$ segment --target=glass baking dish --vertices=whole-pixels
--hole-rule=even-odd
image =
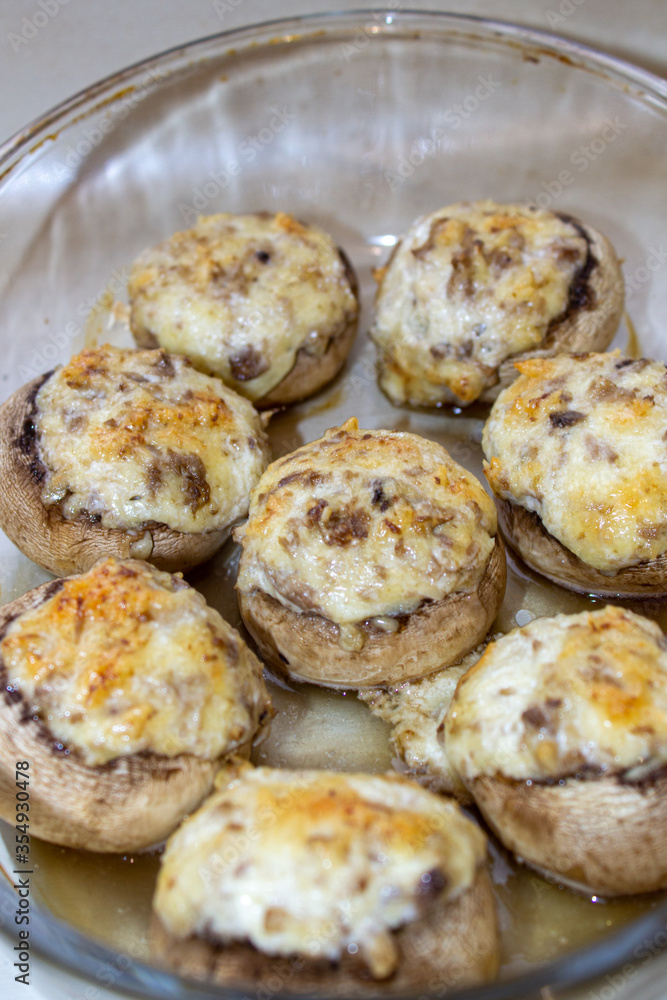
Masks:
[[[398,237],[416,215],[462,199],[526,200],[581,216],[608,236],[625,262],[628,318],[613,346],[663,359],[662,320],[667,308],[663,239],[666,213],[667,84],[651,74],[579,45],[520,27],[457,15],[405,12],[396,8],[297,18],[221,34],[165,53],[104,80],[34,122],[0,149],[0,321],[2,398],[88,343],[132,343],[113,303],[123,301],[130,263],[141,249],[216,211],[283,210],[328,229],[351,258],[360,280],[363,308],[359,337],[343,374],[316,397],[273,419],[270,432],[276,457],[356,414],[362,427],[411,430],[444,443],[456,459],[481,476],[480,439],[484,410],[426,412],[392,407],[375,385],[374,352],[366,337],[373,300],[372,268],[384,262]],[[220,989],[186,982],[151,966],[145,936],[157,856],[105,859],[34,842],[32,942],[41,954],[91,978],[144,996],[182,998],[226,995]],[[505,948],[501,980],[464,996],[494,998],[550,995],[544,989],[567,989],[629,963],[636,971],[667,942],[667,904],[659,897],[595,905],[520,869],[495,845],[492,860],[500,904]],[[386,729],[354,696],[275,686],[272,691],[278,711],[270,739],[256,754],[261,763],[382,770],[392,766]],[[525,570],[511,566],[507,597],[495,628],[513,628],[519,611],[533,615],[577,610],[595,603],[546,585]],[[237,551],[231,542],[217,558],[189,578],[234,625],[240,625],[233,587]],[[0,542],[0,598],[8,602],[47,577],[2,538]],[[0,923],[14,935],[9,827],[3,825],[2,861],[8,881],[0,880]],[[226,993],[259,995],[256,983]],[[645,604],[641,610],[659,617],[662,609]]]

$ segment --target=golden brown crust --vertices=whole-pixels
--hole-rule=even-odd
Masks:
[[[189,755],[167,758],[148,753],[120,758],[100,767],[89,767],[79,761],[75,752],[66,753],[57,749],[56,742],[42,722],[29,715],[26,704],[20,697],[7,691],[6,669],[0,659],[3,701],[0,707],[0,816],[9,822],[15,822],[16,802],[16,761],[29,762],[30,834],[64,846],[102,852],[118,852],[144,849],[165,839],[186,813],[192,811],[211,790],[220,761],[209,761]],[[12,618],[43,603],[60,587],[60,581],[51,581],[34,589],[0,609],[0,637]]]
[[[388,634],[372,624],[365,623],[358,625],[366,637],[361,651],[347,651],[340,646],[338,625],[318,615],[296,613],[263,592],[239,593],[239,603],[244,623],[255,640],[263,659],[277,674],[329,687],[342,688],[361,688],[393,684],[423,676],[456,662],[485,637],[502,603],[506,580],[506,564],[503,544],[498,536],[477,589],[469,593],[455,593],[440,601],[425,605],[412,614],[404,616],[405,625],[401,631]]]
[[[499,940],[494,896],[488,873],[483,869],[478,872],[475,883],[454,902],[438,901],[422,916],[394,933],[400,956],[397,972],[388,980],[381,982],[371,979],[358,960],[347,954],[338,965],[293,958],[267,956],[249,945],[236,943],[221,948],[196,937],[181,941],[168,934],[158,918],[154,915],[150,933],[151,951],[155,960],[186,977],[227,986],[252,982],[256,988],[264,984],[277,993],[306,994],[325,992],[327,996],[362,997],[379,992],[393,994],[419,989],[456,988],[491,980],[497,973],[499,957]]]
[[[66,520],[56,506],[46,510],[41,499],[42,479],[45,471],[37,456],[34,430],[35,396],[48,376],[41,376],[19,389],[0,408],[0,479],[4,487],[0,494],[0,527],[25,555],[54,574],[63,576],[88,570],[99,558],[112,555],[122,559],[140,557],[166,572],[186,571],[210,558],[222,545],[230,533],[228,529],[196,534],[176,531],[163,524],[153,523],[136,532],[105,528],[87,519]],[[152,551],[142,547],[151,542],[145,536],[147,530],[152,538]]]
[[[567,310],[563,318],[554,322],[541,345],[537,349],[512,356],[500,365],[498,372],[499,382],[484,392],[480,398],[485,402],[491,402],[496,399],[501,390],[513,382],[517,376],[515,362],[534,357],[548,357],[561,353],[580,353],[604,351],[612,341],[623,314],[625,295],[624,280],[620,264],[613,247],[607,238],[595,229],[571,217],[560,215],[582,231],[589,243],[589,254],[595,263],[587,277],[587,285],[582,303]]]
[[[585,563],[547,531],[538,515],[510,501],[497,499],[499,526],[506,541],[531,569],[555,583],[574,591],[608,597],[663,597],[667,595],[667,554],[637,565],[621,569],[613,575],[605,574]]]
[[[614,776],[585,780],[569,778],[562,784],[526,783],[498,777],[480,776],[468,784],[484,817],[502,842],[530,865],[554,879],[563,880],[602,895],[623,895],[667,889],[667,776],[663,771],[654,779],[636,783],[626,783]]]
[[[274,406],[289,405],[312,395],[332,380],[342,367],[352,346],[356,336],[358,325],[358,311],[353,318],[337,330],[332,331],[327,347],[323,355],[314,355],[301,348],[297,353],[294,366],[288,374],[268,393],[254,402],[255,407],[262,409]],[[345,269],[345,274],[353,294],[358,304],[358,283],[350,262],[344,252],[339,247],[339,253]]]

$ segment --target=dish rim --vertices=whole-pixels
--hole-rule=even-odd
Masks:
[[[541,54],[569,63],[573,69],[593,72],[611,86],[631,85],[636,95],[667,113],[667,79],[621,58],[557,34],[500,19],[442,11],[361,7],[349,10],[333,10],[272,19],[214,33],[169,48],[116,71],[51,107],[0,144],[0,188],[25,157],[37,152],[56,126],[55,135],[76,121],[87,118],[102,106],[111,106],[129,92],[123,85],[150,71],[169,65],[170,69],[156,85],[166,84],[173,75],[214,59],[240,57],[247,51],[259,52],[262,47],[331,40],[331,33],[347,30],[351,39],[361,20],[371,20],[377,29],[371,38],[394,36],[399,38],[429,25],[442,29],[441,42],[459,37],[473,41],[476,37],[518,49],[539,49]],[[235,1000],[244,988],[226,988],[192,980],[128,957],[78,930],[74,926],[33,904],[31,911],[31,941],[40,957],[64,970],[139,997],[197,1000],[215,996]],[[592,945],[576,949],[525,973],[450,994],[457,1000],[514,1000],[538,994],[546,986],[562,989],[579,986],[628,962],[651,934],[666,933],[667,899],[653,910],[633,920]],[[0,912],[7,913],[16,905],[10,874],[0,865]],[[111,985],[100,979],[100,969],[113,969]],[[0,931],[11,940],[11,925],[0,918]],[[415,995],[392,994],[396,1000],[414,1000]],[[276,1000],[288,996],[277,990],[270,995]]]
[[[630,78],[663,105],[663,110],[667,111],[667,79],[630,61],[591,46],[545,30],[529,27],[516,22],[456,12],[415,9],[409,10],[359,7],[353,9],[324,11],[283,18],[274,18],[204,36],[173,46],[107,75],[52,106],[43,114],[35,118],[0,144],[0,183],[12,168],[2,170],[7,161],[39,132],[95,98],[121,84],[141,71],[147,71],[177,57],[186,57],[190,50],[201,49],[227,39],[252,39],[253,46],[258,43],[255,36],[275,28],[284,30],[289,26],[315,26],[320,22],[331,22],[331,26],[356,18],[371,18],[379,29],[384,15],[384,34],[391,24],[421,19],[485,29],[490,33],[496,32],[499,37],[542,47],[547,54],[560,57],[564,54],[577,58],[580,68],[590,61],[616,75]],[[305,35],[280,39],[283,43],[305,40]]]

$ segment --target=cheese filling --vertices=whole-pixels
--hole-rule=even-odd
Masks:
[[[167,930],[180,939],[199,934],[223,943],[233,940],[247,941],[268,955],[300,955],[310,959],[340,960],[344,952],[359,954],[377,980],[392,974],[398,958],[391,931],[421,915],[436,898],[455,899],[472,885],[485,853],[485,835],[452,803],[398,777],[247,768],[236,774],[170,837],[163,859],[153,906]]]
[[[621,358],[617,352],[530,360],[516,364],[521,376],[496,400],[484,430],[483,447],[488,462],[485,472],[496,495],[537,513],[548,532],[588,565],[608,574],[657,557],[667,551],[667,370],[662,363]]]
[[[135,263],[130,277],[131,325],[141,341],[151,338],[169,351],[185,353],[200,370],[215,374],[248,398],[255,400],[271,391],[293,368],[299,348],[317,356],[325,352],[332,337],[339,335],[354,319],[359,309],[339,252],[330,236],[317,227],[304,225],[285,213],[236,215],[225,213],[201,218],[192,229],[174,234],[171,238],[143,253]]]
[[[240,637],[202,597],[182,580],[140,562],[106,559],[85,574],[64,580],[61,587],[46,602],[12,620],[0,644],[0,652],[9,690],[20,693],[29,710],[65,748],[75,748],[88,766],[99,766],[119,757],[146,751],[172,758],[184,753],[213,760],[250,742],[270,707],[259,662]]]
[[[66,520],[86,516],[108,529],[138,529],[150,522],[164,523],[174,530],[196,533],[222,529],[247,513],[248,496],[268,461],[268,443],[259,417],[250,404],[218,381],[195,371],[184,358],[159,351],[122,350],[108,346],[81,352],[50,376],[36,396],[37,415],[35,421],[38,456],[47,471],[41,498],[46,508],[57,505]]]
[[[539,780],[619,774],[636,779],[667,763],[667,643],[657,624],[619,607],[609,606],[600,611],[538,619],[490,644],[481,659],[460,681],[446,719],[445,736],[448,758],[463,779],[473,779],[480,775]]]
[[[394,402],[431,405],[451,401],[450,393],[463,403],[472,403],[486,388],[496,383],[498,366],[509,357],[542,344],[551,323],[567,311],[572,283],[585,267],[589,253],[588,242],[578,227],[550,212],[518,204],[500,205],[490,201],[454,204],[417,220],[405,233],[382,275],[371,336],[380,350],[381,386]]]
[[[495,544],[496,516],[494,505],[478,481],[452,459],[443,447],[411,434],[386,431],[363,431],[354,419],[270,466],[252,495],[249,520],[235,535],[243,546],[237,585],[243,593],[261,590],[296,612],[315,612],[344,627],[373,617],[411,613],[425,600],[440,600],[451,593],[476,589]]]

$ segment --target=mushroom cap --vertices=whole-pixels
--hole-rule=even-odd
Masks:
[[[520,782],[498,776],[481,775],[468,782],[468,786],[483,816],[504,845],[530,865],[549,878],[573,884],[575,888],[607,896],[650,892],[667,888],[667,776],[664,770],[640,781],[629,782],[612,775],[589,780],[568,778],[561,783]]]
[[[7,670],[0,658],[0,676],[3,692],[0,732],[0,816],[9,822],[15,822],[17,773],[29,778],[31,834],[63,846],[100,852],[121,852],[145,849],[164,840],[184,816],[195,808],[210,791],[221,762],[184,754],[170,758],[148,752],[117,758],[102,766],[88,766],[78,759],[76,751],[66,753],[42,721],[32,715],[24,698],[8,690]],[[0,608],[0,637],[14,619],[24,612],[38,607],[60,589],[62,581],[49,581]],[[16,773],[15,762],[29,761],[29,770]],[[240,756],[247,756],[251,749],[249,743],[234,752]]]
[[[456,662],[485,637],[502,603],[506,580],[506,563],[502,541],[497,537],[479,584],[473,591],[454,593],[439,601],[423,605],[413,613],[400,617],[398,632],[386,632],[371,622],[362,622],[357,625],[365,640],[361,650],[349,651],[341,648],[339,626],[317,614],[295,612],[261,591],[239,592],[239,604],[244,623],[253,637],[265,662],[279,675],[334,688],[361,688],[400,683],[423,676]]]
[[[149,754],[119,759],[101,768],[90,768],[59,752],[25,716],[21,705],[3,708],[3,728],[0,734],[0,814],[8,822],[15,822],[16,805],[15,762],[25,760],[31,765],[29,771],[16,773],[30,776],[30,834],[62,846],[104,853],[116,853],[146,849],[165,840],[184,815],[198,806],[211,789],[219,763],[184,755],[171,759]]]
[[[604,573],[585,563],[547,531],[538,515],[509,500],[497,499],[499,528],[507,543],[531,569],[556,584],[576,592],[612,598],[662,597],[667,595],[667,553],[653,559],[623,568],[612,574]]]
[[[499,962],[499,938],[494,894],[488,872],[483,868],[478,871],[473,885],[453,901],[438,900],[422,916],[398,929],[394,935],[399,954],[398,968],[390,980],[374,981],[355,957],[345,954],[340,963],[334,966],[327,962],[265,955],[248,944],[234,943],[221,948],[198,937],[180,940],[168,933],[157,916],[153,916],[150,932],[150,946],[153,959],[185,977],[230,986],[251,982],[258,988],[265,983],[273,990],[279,982],[280,993],[356,997],[381,994],[401,994],[420,989],[436,989],[444,984],[458,987],[491,981],[497,973]]]

